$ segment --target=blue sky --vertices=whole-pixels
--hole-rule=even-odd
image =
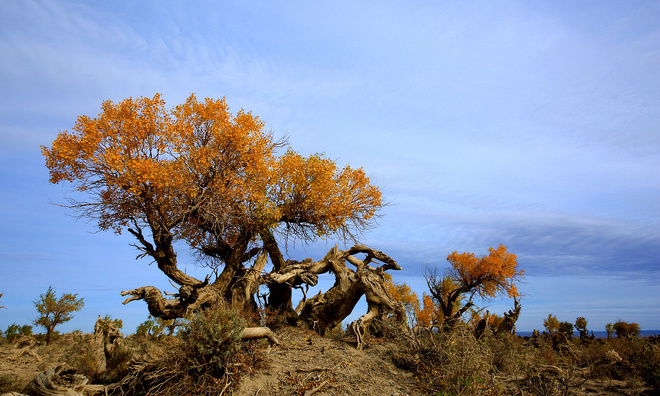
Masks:
[[[660,29],[660,3],[651,1],[586,1],[582,2],[290,1],[105,2],[6,0],[0,6],[0,248],[1,330],[12,323],[27,324],[37,315],[32,302],[52,284],[58,293],[77,293],[86,299],[85,308],[60,330],[91,330],[97,314],[122,318],[129,333],[148,316],[142,301],[122,306],[119,292],[147,284],[174,291],[156,267],[135,259],[130,237],[96,232],[95,225],[76,218],[59,206],[71,186],[50,184],[38,145],[49,145],[60,131],[70,129],[78,115],[97,115],[102,101],[162,94],[169,107],[180,103],[193,91],[200,97],[225,97],[234,111],[243,108],[261,117],[278,137],[287,135],[292,147],[303,154],[322,152],[339,163],[364,168],[389,201],[377,228],[363,237],[361,241],[394,257],[405,270],[394,274],[396,280],[408,283],[421,295],[426,286],[420,270],[425,266],[447,268],[446,255],[456,250],[484,254],[490,246],[506,245],[526,272],[519,330],[540,329],[549,312],[566,322],[583,315],[595,331],[616,320],[637,321],[644,330],[660,329]],[[309,246],[288,246],[291,258],[320,257],[337,241],[329,240]],[[203,273],[183,251],[181,265],[194,275]],[[491,312],[503,312],[512,306],[508,300],[491,300]]]

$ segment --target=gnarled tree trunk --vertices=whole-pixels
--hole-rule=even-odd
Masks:
[[[319,274],[332,272],[335,278],[334,286],[326,292],[302,301],[299,310],[299,318],[308,328],[313,329],[322,335],[328,330],[333,328],[350,314],[362,296],[366,296],[369,311],[350,327],[359,330],[356,335],[362,332],[373,318],[395,311],[399,320],[405,324],[405,310],[401,303],[395,301],[385,287],[384,271],[388,269],[398,270],[402,269],[393,259],[381,252],[362,245],[355,245],[351,249],[344,251],[334,246],[321,261],[306,260],[301,263],[291,262],[277,272],[266,276],[266,283],[287,284],[291,286],[306,284],[312,286],[316,285]],[[375,268],[369,265],[374,261],[379,261],[383,264]],[[365,254],[365,259],[361,260],[354,255]],[[356,266],[355,270],[348,267],[346,263]]]
[[[514,308],[506,313],[504,315],[504,319],[500,323],[497,329],[497,333],[508,333],[508,334],[512,333],[515,327],[515,324],[517,321],[522,307],[519,302],[518,298],[514,298]]]
[[[147,301],[150,314],[165,319],[185,317],[204,306],[219,302],[232,303],[253,301],[259,284],[266,284],[270,291],[268,306],[284,317],[289,324],[301,323],[323,335],[351,314],[357,303],[365,295],[369,310],[351,326],[360,341],[360,335],[373,319],[394,312],[401,323],[405,323],[405,308],[390,295],[385,286],[384,271],[402,269],[393,259],[381,252],[362,245],[356,245],[346,251],[333,247],[319,262],[308,259],[302,261],[284,260],[272,235],[266,234],[263,238],[264,250],[251,267],[241,269],[231,285],[231,294],[217,283],[209,284],[208,279],[203,282],[182,285],[173,298],[168,299],[155,287],[149,285],[121,293],[128,297],[123,304],[140,299]],[[292,308],[291,289],[300,285],[315,286],[318,282],[318,275],[332,272],[336,283],[327,291],[302,301],[297,311]],[[268,257],[275,265],[270,274],[262,274]],[[370,264],[375,262],[382,264],[374,268]],[[228,294],[232,296],[231,302],[224,298]],[[359,259],[356,255],[364,255],[364,259]]]

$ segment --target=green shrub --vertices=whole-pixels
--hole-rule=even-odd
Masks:
[[[8,342],[12,342],[21,336],[29,336],[33,334],[32,330],[32,326],[26,325],[20,326],[14,322],[13,324],[9,325],[7,329],[4,334]]]
[[[136,329],[135,335],[139,337],[154,336],[159,336],[165,334],[167,329],[167,335],[173,335],[177,327],[181,327],[181,323],[175,319],[171,320],[164,320],[160,318],[154,318],[153,316],[149,315],[147,320],[138,325]]]
[[[263,358],[253,346],[259,340],[244,342],[239,340],[241,331],[245,328],[246,321],[239,310],[221,305],[210,307],[195,315],[181,329],[175,337],[164,337],[161,341],[169,344],[158,359],[141,363],[139,370],[131,372],[122,382],[122,392],[130,394],[135,393],[147,395],[216,395],[226,387],[228,393],[239,383],[241,376],[263,365]]]
[[[582,317],[577,317],[576,320],[575,324],[575,328],[579,331],[580,335],[580,338],[584,338],[586,337],[588,332],[587,327],[588,322],[586,318]]]
[[[559,330],[560,326],[560,323],[555,315],[549,314],[547,318],[544,320],[543,324],[547,331],[551,334]]]
[[[559,332],[564,333],[567,337],[571,338],[573,335],[573,324],[569,322],[561,322],[559,325]]]
[[[241,348],[238,342],[241,330],[246,327],[243,319],[238,314],[236,310],[222,309],[208,309],[194,316],[190,322],[181,330],[180,338],[188,355],[190,370],[194,371],[210,373],[217,375],[224,375],[233,355]]]

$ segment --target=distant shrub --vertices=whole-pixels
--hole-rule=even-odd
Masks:
[[[32,326],[28,325],[19,326],[17,323],[10,324],[4,334],[8,342],[12,342],[21,336],[28,336],[33,335]]]
[[[543,324],[547,331],[551,334],[559,330],[560,326],[560,323],[556,316],[549,314],[547,318],[544,320]]]
[[[55,291],[51,285],[46,293],[40,295],[39,299],[33,302],[39,314],[33,323],[46,329],[46,343],[50,344],[54,332],[54,328],[60,324],[67,322],[73,318],[73,313],[78,311],[84,307],[84,298],[77,298],[77,294],[63,294],[58,300],[55,294]]]
[[[622,321],[618,321],[612,325],[612,328],[619,338],[628,338],[635,337],[639,336],[640,328],[639,324],[635,323],[630,323]]]
[[[344,336],[346,332],[344,327],[342,323],[338,323],[335,327],[327,331],[325,336],[328,338],[339,340]]]
[[[108,314],[104,316],[100,322],[101,323],[110,323],[116,327],[118,329],[122,329],[123,327],[123,320],[116,318],[117,319],[110,317],[112,316]]]
[[[575,327],[579,332],[581,340],[582,339],[586,338],[588,334],[587,326],[588,322],[586,318],[582,317],[577,317],[575,323]]]
[[[152,336],[159,336],[165,334],[166,329],[168,335],[173,335],[175,331],[176,327],[180,326],[176,319],[172,320],[164,320],[160,318],[154,318],[153,316],[149,315],[147,320],[138,325],[136,329],[135,335],[139,337]]]
[[[605,328],[607,335],[608,340],[614,333],[613,325],[612,323],[608,323],[609,324],[606,324]]]
[[[19,329],[19,333],[22,335],[29,336],[33,334],[33,327],[29,325],[24,325]]]
[[[582,317],[577,317],[575,323],[575,328],[579,331],[587,331],[587,326],[588,322],[586,318]]]
[[[569,322],[560,322],[558,331],[570,338],[573,334],[573,324]]]

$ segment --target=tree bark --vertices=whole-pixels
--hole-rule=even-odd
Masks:
[[[401,268],[393,259],[381,252],[374,250],[363,245],[356,245],[345,251],[340,250],[335,246],[319,261],[306,260],[300,263],[296,262],[291,262],[280,270],[265,277],[266,283],[293,286],[305,284],[312,286],[316,285],[319,274],[331,272],[335,275],[335,282],[332,288],[302,302],[299,318],[307,327],[316,331],[323,336],[327,330],[333,328],[350,314],[362,296],[366,295],[369,308],[367,313],[359,319],[357,326],[364,328],[375,317],[397,310],[399,316],[403,315],[405,323],[405,309],[390,296],[385,287],[384,271],[388,269],[400,270]],[[374,268],[369,265],[374,260],[382,262],[381,266]],[[353,255],[366,254],[365,260],[361,260]],[[356,266],[356,271],[349,268],[346,263]]]
[[[94,337],[98,342],[102,343],[105,360],[104,370],[108,370],[108,362],[112,361],[112,356],[115,350],[122,347],[123,334],[112,321],[106,321],[99,316],[94,328]]]
[[[182,286],[179,290],[174,299],[166,299],[158,288],[151,286],[145,286],[135,289],[121,292],[122,296],[131,295],[123,303],[124,305],[132,301],[143,300],[147,303],[148,309],[152,316],[167,320],[186,317],[193,311],[206,304],[217,302],[222,298],[214,287],[209,285],[205,285],[200,288],[195,288],[188,286]]]
[[[299,318],[297,313],[292,306],[292,288],[296,284],[289,282],[272,282],[267,285],[269,290],[267,306],[278,318],[278,322],[284,322],[293,325],[297,324]],[[271,230],[264,230],[261,234],[264,249],[268,254],[273,264],[273,272],[282,271],[286,267],[297,262],[289,261],[285,261]]]
[[[249,327],[251,328],[246,328],[242,330],[239,334],[239,338],[242,340],[256,339],[261,338],[268,338],[271,343],[277,345],[281,345],[276,335],[267,327]]]
[[[506,313],[504,314],[504,318],[497,328],[497,333],[508,333],[510,334],[513,330],[517,321],[522,307],[519,302],[518,298],[514,298],[514,308]]]
[[[66,365],[59,365],[58,367],[43,372],[35,377],[24,389],[23,393],[32,396],[82,396],[87,384],[88,380],[85,376],[75,373],[75,369],[70,368]]]
[[[133,228],[129,228],[128,231],[135,236],[142,246],[136,246],[147,255],[153,258],[156,262],[160,270],[174,282],[183,286],[199,287],[203,282],[186,274],[177,267],[177,256],[172,245],[172,237],[170,232],[163,227],[151,225],[151,229],[153,236],[154,244],[147,241],[143,234],[141,229],[137,225]]]
[[[390,295],[385,286],[384,270],[401,270],[395,260],[381,252],[362,245],[356,245],[346,251],[333,247],[319,262],[308,259],[299,262],[291,260],[285,262],[272,234],[263,233],[264,250],[250,269],[227,264],[220,278],[210,285],[206,281],[192,285],[182,285],[174,298],[166,299],[160,290],[152,286],[146,286],[122,292],[122,296],[129,296],[123,304],[140,299],[146,301],[150,314],[163,319],[172,319],[189,316],[191,312],[208,304],[220,302],[232,303],[252,301],[259,284],[267,284],[270,291],[267,305],[281,315],[291,324],[302,322],[309,328],[323,335],[350,315],[361,297],[366,295],[368,311],[352,326],[362,333],[373,319],[395,312],[397,321],[405,323],[405,308]],[[318,275],[330,272],[335,276],[335,283],[328,291],[302,301],[298,311],[293,309],[291,298],[291,288],[302,285],[315,286],[318,282]],[[274,264],[273,272],[263,275],[266,262],[266,253]],[[381,264],[375,268],[369,265],[376,262]],[[355,256],[364,254],[364,260]],[[349,264],[356,269],[349,268]]]

